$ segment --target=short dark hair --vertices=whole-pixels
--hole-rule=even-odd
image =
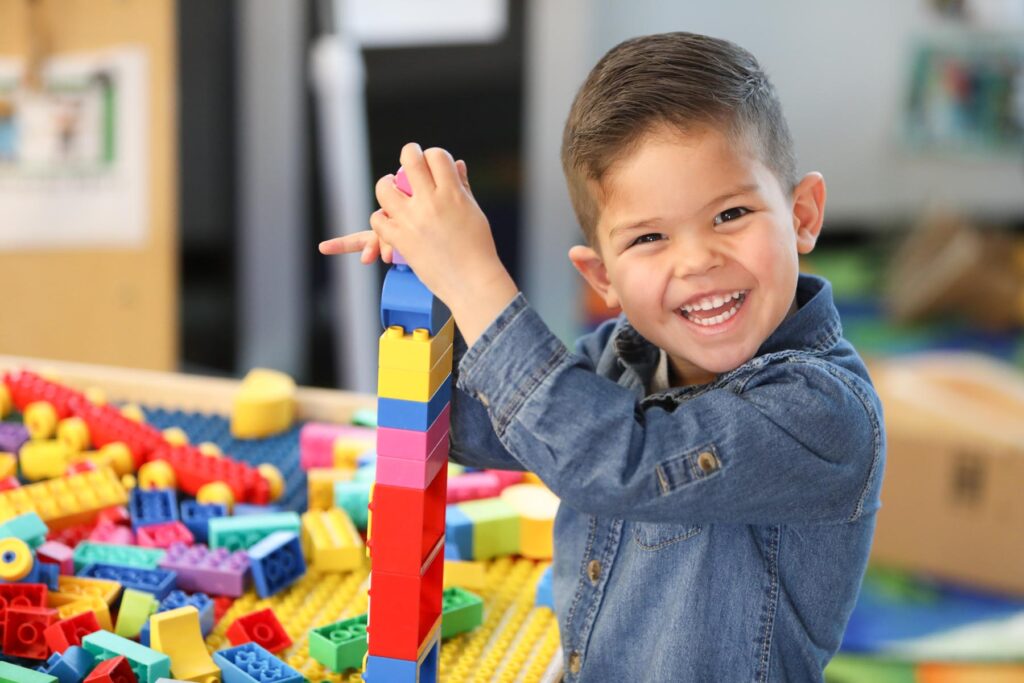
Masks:
[[[574,209],[588,243],[596,245],[597,202],[587,189],[587,180],[601,181],[612,164],[631,151],[645,134],[664,124],[688,134],[709,126],[749,145],[765,165],[774,172],[785,192],[792,192],[797,183],[793,143],[774,87],[753,55],[733,42],[693,33],[673,32],[631,38],[614,47],[597,62],[575,96],[563,133],[561,159]]]

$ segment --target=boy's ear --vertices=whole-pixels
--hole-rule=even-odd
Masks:
[[[569,251],[568,256],[574,266],[588,283],[601,297],[609,308],[616,308],[620,306],[618,296],[608,277],[607,270],[599,253],[589,246],[575,245]]]
[[[812,252],[822,227],[826,197],[825,182],[822,175],[816,172],[812,172],[805,175],[793,192],[793,204],[792,213],[798,253],[805,254]]]

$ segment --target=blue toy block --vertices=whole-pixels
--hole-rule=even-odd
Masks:
[[[358,469],[365,466],[372,466],[376,464],[377,456],[376,450],[372,449],[361,454],[357,457],[356,463]]]
[[[164,598],[176,586],[176,572],[156,568],[152,569],[134,568],[102,563],[94,563],[87,566],[76,575],[82,577],[112,580],[121,583],[123,587],[152,593],[159,599]]]
[[[436,335],[451,317],[450,311],[446,305],[429,291],[407,265],[397,264],[391,267],[386,274],[381,294],[381,320],[385,329],[394,325],[399,325],[408,333],[420,328],[428,329],[431,336]]]
[[[299,579],[307,571],[298,534],[286,531],[277,531],[267,537],[248,549],[252,573],[257,592],[261,598],[266,598],[279,592]]]
[[[460,508],[457,504],[447,505],[445,520],[446,525],[445,538],[445,557],[448,559],[473,560],[473,521]]]
[[[197,593],[189,595],[179,590],[174,590],[161,600],[157,609],[157,613],[171,610],[186,606],[194,606],[199,611],[200,627],[204,639],[212,631],[215,624],[215,618],[214,605],[212,599],[204,593]],[[147,620],[139,633],[139,642],[144,645],[149,646],[149,620]]]
[[[12,518],[0,525],[0,538],[16,537],[25,542],[30,548],[35,549],[45,541],[45,537],[48,532],[48,527],[36,512],[28,512]]]
[[[173,489],[141,489],[137,487],[132,489],[129,504],[129,509],[133,530],[149,525],[177,521],[178,517],[176,494]]]
[[[437,683],[439,667],[440,633],[438,634],[433,644],[426,647],[418,661],[395,659],[371,655],[367,657],[366,666],[363,676],[364,683]]]
[[[276,505],[257,505],[253,504],[237,503],[233,509],[233,515],[237,517],[239,516],[258,515],[276,513],[282,511],[280,507]]]
[[[552,566],[549,565],[540,578],[536,587],[535,606],[546,606],[554,610],[553,586],[552,575]]]
[[[60,683],[81,683],[94,667],[97,659],[90,653],[81,647],[77,646],[69,646],[64,653],[54,652],[39,670],[43,673],[56,677]]]
[[[41,583],[46,584],[49,590],[57,591],[59,587],[59,573],[60,569],[59,565],[39,562],[35,561],[33,566],[27,575],[18,581],[12,582],[0,580],[0,583]]]
[[[196,541],[204,544],[208,542],[208,521],[213,518],[224,517],[228,515],[227,507],[219,503],[211,503],[205,504],[190,500],[182,501],[180,508],[181,520],[193,535]]]
[[[450,374],[433,395],[428,402],[411,401],[389,398],[378,398],[378,427],[403,429],[417,431],[427,431],[451,400],[452,380]]]
[[[218,651],[213,653],[214,662],[220,668],[223,683],[303,683],[304,679],[300,673],[259,645],[252,641],[238,646]]]

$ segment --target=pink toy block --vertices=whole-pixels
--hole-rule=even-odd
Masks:
[[[55,541],[46,541],[36,549],[36,559],[41,562],[51,564],[55,564],[59,566],[60,575],[74,575],[74,571],[73,550],[65,544]]]
[[[439,444],[443,440],[447,441],[450,424],[450,403],[442,411],[431,425],[426,432],[422,431],[380,427],[377,431],[377,455],[386,457],[412,461],[415,460],[422,461],[434,456],[434,452]]]
[[[125,545],[131,545],[135,544],[135,537],[130,527],[123,526],[107,523],[96,525],[96,527],[88,534],[88,540],[98,542]]]
[[[201,592],[213,595],[241,596],[245,589],[247,576],[250,569],[250,561],[246,551],[240,550],[233,553],[225,548],[211,549],[204,545],[198,544],[189,547],[182,543],[176,543],[169,548],[163,560],[159,564],[160,568],[177,572],[177,588],[189,592]]]
[[[485,471],[494,475],[500,480],[501,491],[508,487],[517,484],[522,483],[525,475],[525,473],[520,471],[514,471],[495,469],[485,470]]]
[[[308,422],[300,429],[300,465],[304,471],[313,468],[333,468],[333,444],[339,438],[360,439],[373,442],[376,430],[364,427],[312,422]]]
[[[450,479],[448,483],[447,500],[449,504],[478,499],[497,497],[502,489],[501,479],[492,471],[474,472],[459,475]]]
[[[377,455],[375,483],[408,488],[425,489],[432,482],[439,471],[446,465],[449,451],[449,441],[444,439],[436,445],[426,460],[421,460],[397,458]]]
[[[195,540],[191,531],[181,521],[175,521],[140,527],[137,533],[137,541],[139,546],[161,548],[168,548],[175,543],[183,543],[190,546]]]

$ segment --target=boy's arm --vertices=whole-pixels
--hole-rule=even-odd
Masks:
[[[870,510],[863,509],[875,468],[879,467],[883,441],[879,404],[868,384],[827,363],[806,362],[770,365],[755,374],[739,394],[721,388],[694,398],[670,412],[656,405],[642,407],[632,391],[594,373],[591,361],[568,351],[519,294],[468,350],[460,365],[459,387],[485,406],[495,433],[507,451],[542,479],[567,505],[583,512],[651,522],[740,523],[833,522],[853,519]]]

